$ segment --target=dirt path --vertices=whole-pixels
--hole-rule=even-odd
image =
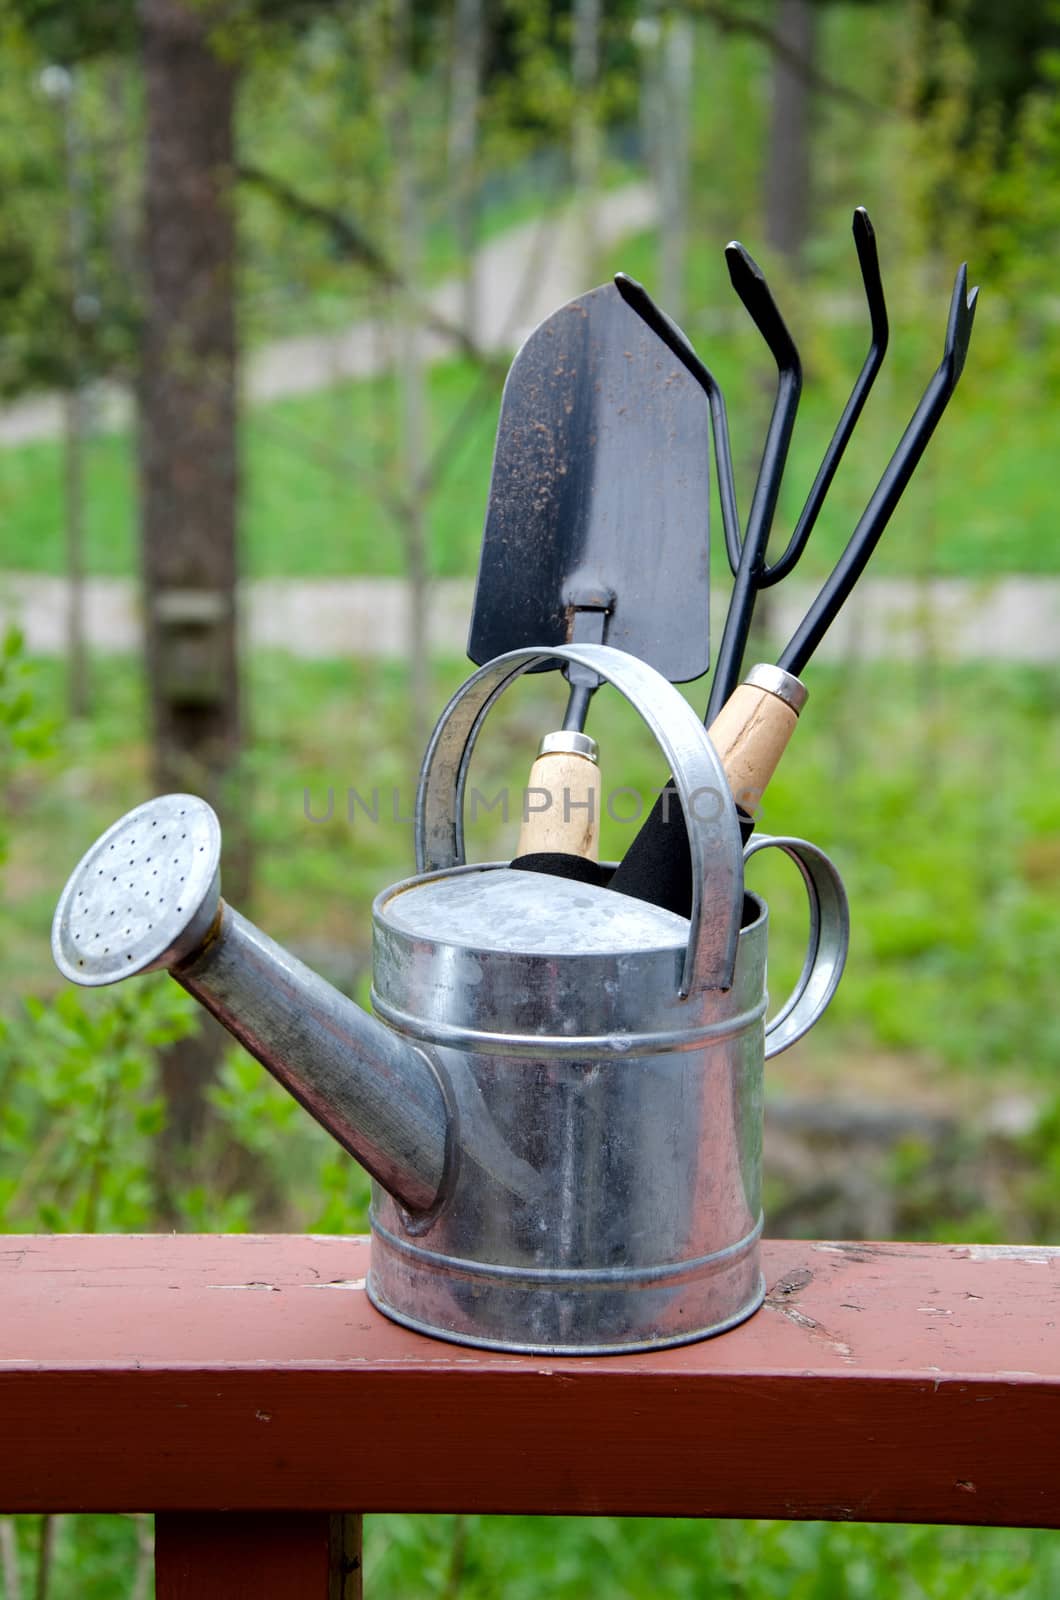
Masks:
[[[926,584],[908,578],[864,578],[819,651],[819,659],[881,658],[910,659],[930,653],[944,660],[992,659],[1043,664],[1060,660],[1060,577],[1005,577],[992,580],[937,579]],[[314,580],[266,579],[245,581],[241,594],[246,641],[252,648],[286,649],[303,658],[394,657],[406,654],[408,622],[405,587],[400,579],[353,577]],[[64,647],[65,583],[60,577],[0,573],[0,623],[14,619],[24,628],[31,651],[60,654]],[[134,651],[141,645],[138,590],[133,580],[93,578],[86,585],[88,640],[95,651]],[[430,642],[436,654],[463,655],[474,586],[469,580],[441,580],[432,585]],[[812,587],[790,581],[777,590],[773,601],[776,639],[787,639],[812,597]],[[719,594],[711,628],[719,639],[726,594]]]

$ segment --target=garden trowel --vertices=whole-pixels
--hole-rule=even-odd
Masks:
[[[675,683],[697,679],[709,665],[709,408],[704,392],[609,283],[567,303],[536,328],[520,349],[508,374],[502,399],[468,652],[478,665],[520,647],[601,641],[643,659]],[[518,856],[558,852],[596,860],[601,794],[594,741],[582,731],[597,675],[568,667],[570,695],[563,728],[545,736],[526,791]]]

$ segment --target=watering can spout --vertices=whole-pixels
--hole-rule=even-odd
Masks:
[[[87,987],[105,985],[140,972],[164,969],[191,994],[410,1212],[431,1208],[442,1186],[448,1137],[448,1110],[440,1083],[424,1053],[362,1010],[220,899],[219,871],[220,829],[212,809],[193,796],[171,795],[147,803],[119,820],[87,853],[67,884],[56,912],[51,943],[56,961],[64,975]]]
[[[447,1110],[439,1082],[421,1052],[359,1007],[223,902],[213,936],[170,973],[397,1199],[412,1212],[428,1209],[439,1194],[445,1162]]]

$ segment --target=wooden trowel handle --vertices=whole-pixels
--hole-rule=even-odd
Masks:
[[[808,692],[799,678],[774,665],[757,665],[731,695],[709,729],[736,803],[754,817],[763,795],[792,734]]]
[[[532,768],[525,796],[517,854],[561,853],[598,861],[601,800],[601,781],[594,740],[582,733],[562,731],[546,736]],[[753,816],[794,730],[808,691],[793,674],[771,665],[757,665],[734,691],[709,730],[736,803]]]
[[[531,770],[524,800],[517,856],[546,852],[574,855],[593,861],[598,861],[601,791],[596,741],[581,732],[560,731],[546,736]]]

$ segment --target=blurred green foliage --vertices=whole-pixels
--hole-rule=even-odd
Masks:
[[[674,1519],[467,1517],[460,1546],[454,1542],[454,1519],[388,1516],[367,1520],[365,1563],[366,1592],[391,1600],[414,1595],[420,1600],[457,1593],[465,1600],[540,1600],[581,1600],[590,1591],[595,1600],[698,1600],[707,1595],[733,1600],[961,1600],[992,1600],[996,1596],[1048,1600],[1060,1578],[1060,1544],[1053,1535],[1013,1531],[766,1522],[678,1521]],[[453,1551],[463,1552],[454,1580]]]
[[[0,794],[31,761],[40,760],[54,751],[57,720],[41,711],[34,689],[32,669],[26,659],[23,635],[17,627],[9,625],[0,639]],[[8,854],[10,823],[5,813],[0,812],[0,868]]]
[[[158,1215],[151,1170],[154,1137],[161,1127],[163,1112],[154,1078],[156,1049],[188,1032],[195,1022],[190,1001],[172,984],[155,980],[104,997],[68,989],[47,1004],[31,995],[11,1020],[0,1020],[0,1231],[145,1231]]]
[[[365,1526],[365,1594],[378,1600],[539,1600],[586,1600],[702,1600],[706,1595],[732,1600],[1052,1600],[1060,1583],[1060,1543],[1053,1534],[1027,1530],[614,1517],[422,1516],[390,1514],[368,1517]],[[145,1530],[128,1517],[63,1517],[57,1530],[53,1592],[63,1600],[125,1600]],[[32,1581],[40,1518],[19,1517],[25,1587]]]

